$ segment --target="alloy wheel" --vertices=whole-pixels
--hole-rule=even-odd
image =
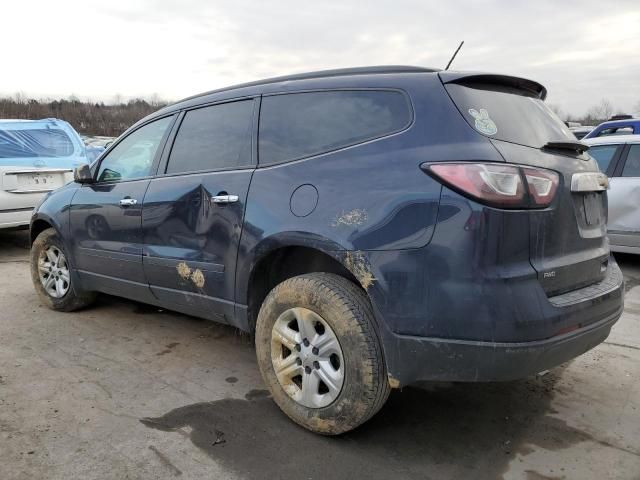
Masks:
[[[51,245],[41,252],[38,261],[38,270],[40,280],[47,294],[54,298],[62,298],[68,291],[70,287],[70,277],[68,265],[65,257],[63,253],[58,247]]]

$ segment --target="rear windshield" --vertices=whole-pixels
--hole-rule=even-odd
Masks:
[[[550,141],[576,141],[575,137],[562,121],[548,108],[544,102],[532,94],[525,91],[500,85],[480,84],[457,84],[451,83],[446,85],[446,89],[468,123],[481,134],[493,138],[536,148],[540,148]]]
[[[44,129],[6,130],[0,130],[0,158],[59,157],[64,157],[71,156],[74,152],[74,147],[72,142],[68,135],[63,131],[59,129]]]

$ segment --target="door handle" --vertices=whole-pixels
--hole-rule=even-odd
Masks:
[[[136,199],[128,198],[124,198],[119,201],[120,206],[124,207],[136,205],[137,204],[137,200]]]
[[[239,198],[237,195],[216,195],[211,197],[212,203],[221,204],[233,203],[238,202]]]

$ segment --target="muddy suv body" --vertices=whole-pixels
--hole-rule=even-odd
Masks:
[[[609,251],[606,230],[606,181],[586,149],[544,105],[545,89],[535,82],[508,76],[431,70],[412,67],[375,67],[295,75],[209,92],[162,109],[134,125],[112,145],[90,171],[77,172],[77,181],[50,195],[35,212],[32,221],[34,284],[53,308],[71,310],[87,304],[95,292],[105,292],[226,323],[255,334],[260,367],[277,404],[295,421],[320,433],[341,433],[365,421],[383,404],[390,389],[424,380],[481,381],[516,379],[553,367],[582,353],[603,341],[623,310],[623,279]],[[46,274],[48,244],[64,255],[67,274],[59,268],[53,282]]]

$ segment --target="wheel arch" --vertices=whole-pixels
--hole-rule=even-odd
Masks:
[[[53,228],[56,232],[58,237],[62,243],[64,248],[66,257],[72,267],[75,263],[70,246],[69,240],[63,233],[64,229],[48,215],[38,212],[37,216],[32,219],[30,225],[30,246],[32,246],[39,234],[49,228]]]
[[[315,246],[294,243],[296,244],[278,245],[265,252],[254,262],[247,279],[246,286],[247,321],[250,332],[254,331],[259,310],[268,293],[278,284],[290,278],[308,273],[332,273],[340,276],[350,281],[363,290],[368,298],[368,293],[360,281],[344,262],[345,252],[341,251],[324,250]]]
[[[30,245],[32,245],[40,233],[49,228],[54,228],[60,236],[60,232],[59,230],[51,219],[47,217],[37,217],[31,221],[30,230]]]

